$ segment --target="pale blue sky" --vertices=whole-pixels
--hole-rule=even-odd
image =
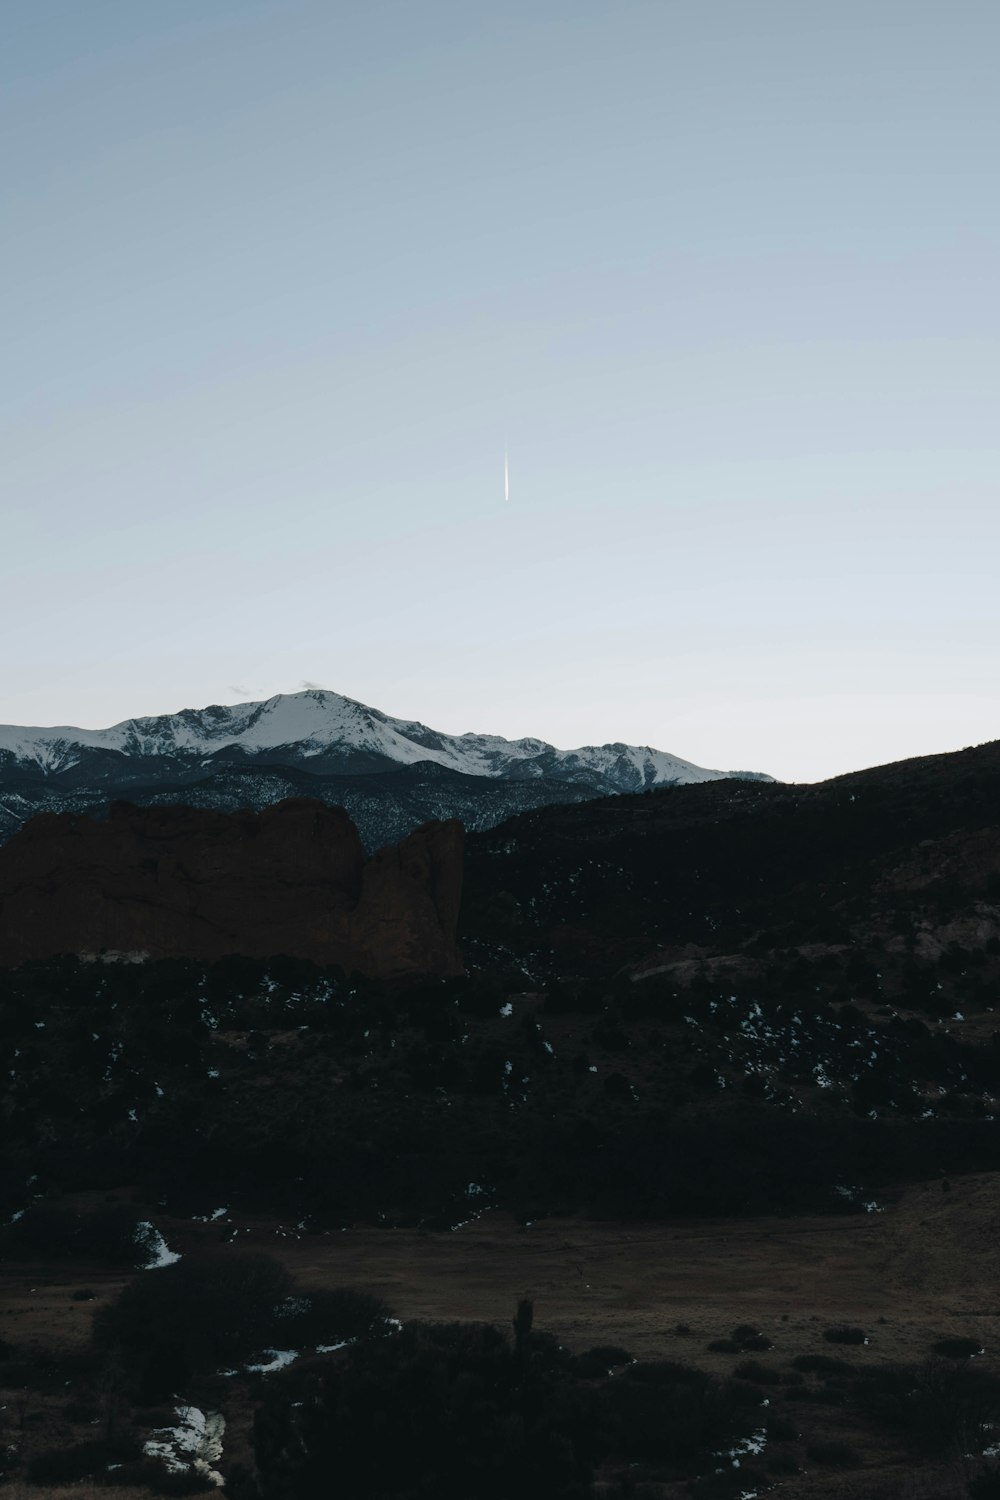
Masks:
[[[0,722],[105,724],[125,717],[298,689],[306,679],[446,730],[540,735],[563,746],[612,739],[654,744],[709,766],[752,767],[799,780],[1000,736],[998,442],[1000,6],[993,0],[351,0],[8,0],[2,10],[3,370]],[[504,441],[510,448],[511,502],[503,505]]]

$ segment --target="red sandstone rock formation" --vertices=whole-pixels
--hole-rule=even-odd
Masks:
[[[0,851],[0,966],[61,954],[139,953],[152,957],[182,956],[209,961],[233,953],[263,957],[283,953],[380,977],[408,974],[453,975],[463,972],[456,936],[462,874],[463,828],[457,821],[429,823],[366,861],[357,831],[346,812],[309,799],[288,799],[261,812],[224,813],[169,806],[140,807],[118,802],[105,822],[73,814],[42,814],[30,820]]]

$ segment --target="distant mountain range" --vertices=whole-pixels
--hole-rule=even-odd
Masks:
[[[403,721],[328,690],[310,690],[235,706],[221,706],[128,720],[105,730],[0,726],[0,840],[10,836],[25,819],[40,811],[98,811],[120,798],[142,803],[179,802],[228,810],[243,806],[261,808],[290,795],[308,795],[348,809],[369,848],[397,839],[428,818],[458,817],[471,829],[490,829],[510,815],[542,805],[735,777],[744,780],[771,781],[764,773],[705,769],[664,751],[618,742],[563,751],[535,737],[516,740],[481,734],[447,735],[414,721]]]

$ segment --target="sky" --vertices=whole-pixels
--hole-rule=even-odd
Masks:
[[[540,736],[563,747],[616,740],[653,745],[709,767],[756,769],[798,782],[1000,737],[1000,455],[998,449],[1000,6],[988,0],[368,0],[5,0],[0,85],[3,358],[0,386],[0,722],[101,727],[124,718],[323,686],[442,730]]]

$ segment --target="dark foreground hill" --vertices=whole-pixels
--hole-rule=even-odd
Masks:
[[[727,781],[532,812],[469,840],[464,935],[498,944],[556,973],[611,973],[624,966],[672,970],[681,979],[691,976],[691,961],[730,960],[744,973],[770,954],[805,945],[879,950],[929,961],[955,945],[981,949],[1000,935],[1000,742],[952,754],[905,761],[806,786]]]

